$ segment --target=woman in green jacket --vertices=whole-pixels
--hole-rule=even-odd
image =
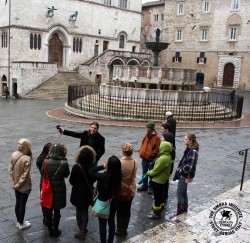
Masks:
[[[169,142],[165,141],[162,141],[160,145],[159,152],[159,158],[154,162],[154,166],[153,169],[147,172],[147,175],[152,178],[152,184],[154,195],[154,200],[155,202],[152,208],[153,210],[147,216],[148,218],[153,219],[159,219],[161,215],[161,212],[164,208],[164,202],[163,193],[165,185],[168,179],[169,179],[171,167],[171,154],[172,146]]]
[[[61,215],[60,214],[60,210],[66,206],[66,185],[64,179],[68,177],[70,173],[69,166],[66,157],[67,150],[64,144],[53,144],[50,148],[50,152],[47,160],[44,161],[42,168],[42,173],[43,175],[44,165],[47,161],[47,171],[50,182],[52,187],[53,195],[52,208],[48,209],[47,207],[45,210],[46,220],[49,232],[49,236],[52,237],[52,236],[57,237],[61,235],[61,231],[58,228],[60,220]],[[53,225],[52,224],[52,218],[54,212]]]

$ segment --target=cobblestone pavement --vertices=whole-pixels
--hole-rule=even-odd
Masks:
[[[62,210],[62,216],[60,226],[63,234],[57,239],[49,239],[47,230],[43,227],[39,202],[39,173],[35,165],[36,158],[40,153],[45,143],[50,142],[54,143],[59,142],[65,143],[68,149],[68,157],[71,168],[74,163],[74,156],[79,146],[79,140],[58,134],[55,125],[59,124],[70,130],[81,131],[88,128],[89,124],[79,123],[63,120],[57,120],[47,116],[45,112],[64,106],[65,100],[56,100],[52,101],[0,99],[1,116],[0,143],[1,162],[0,173],[0,210],[1,214],[0,223],[0,242],[77,242],[72,236],[77,230],[74,207],[70,204],[69,199],[71,188],[67,180],[67,194],[68,200],[67,207]],[[238,151],[249,147],[249,127],[242,128],[238,126],[228,129],[223,129],[214,125],[214,129],[186,128],[178,129],[176,138],[177,150],[177,159],[175,163],[175,168],[185,148],[183,144],[183,136],[187,133],[192,132],[196,134],[201,147],[195,180],[189,187],[188,191],[190,204],[190,211],[195,214],[207,209],[207,202],[238,185],[241,178],[243,163],[243,157],[238,155]],[[8,165],[11,154],[16,149],[17,141],[22,137],[27,137],[32,141],[33,157],[33,164],[31,173],[33,188],[28,200],[27,206],[26,217],[32,224],[31,228],[21,231],[16,229],[14,211],[15,197],[8,180]],[[163,217],[159,220],[149,220],[146,216],[150,209],[153,202],[151,195],[144,193],[137,193],[132,206],[132,215],[127,238],[116,238],[115,242],[121,242],[134,237],[160,224],[169,222],[168,215],[176,211],[176,184],[170,183],[170,189],[168,206]],[[139,148],[142,139],[146,131],[144,127],[123,127],[102,125],[99,132],[106,137],[106,153],[102,158],[102,162],[112,155],[121,156],[121,143],[128,142],[134,144],[135,150]],[[85,242],[99,242],[98,222],[96,218],[90,217],[87,236]],[[244,112],[250,112],[250,93],[244,92],[245,99]],[[139,162],[137,181],[141,176],[141,169],[139,156],[136,152],[134,156]],[[250,180],[250,167],[248,162],[245,174],[245,180]],[[178,225],[178,221],[171,223]]]

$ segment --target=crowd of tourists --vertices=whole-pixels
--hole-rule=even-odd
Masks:
[[[75,156],[75,163],[70,171],[67,157],[67,149],[65,145],[60,143],[46,143],[36,162],[37,167],[41,174],[40,185],[40,201],[43,218],[43,223],[47,228],[49,237],[58,237],[62,234],[59,227],[62,209],[66,207],[66,187],[65,178],[69,177],[69,182],[72,187],[70,201],[75,208],[76,221],[79,231],[74,234],[74,238],[84,240],[88,231],[87,227],[89,219],[89,214],[98,218],[100,239],[101,243],[113,242],[115,236],[127,236],[131,213],[131,206],[136,193],[145,191],[149,194],[153,194],[154,202],[152,209],[146,216],[150,219],[159,219],[168,199],[169,178],[173,171],[176,151],[175,139],[176,129],[176,121],[171,112],[166,112],[166,121],[160,126],[161,136],[156,132],[154,121],[149,121],[146,125],[146,134],[142,140],[139,151],[142,169],[142,179],[137,183],[141,185],[136,188],[137,160],[133,158],[134,147],[129,142],[121,145],[122,157],[112,156],[100,164],[100,160],[105,151],[105,139],[99,132],[99,123],[91,122],[89,130],[79,133],[67,130],[60,126],[56,126],[58,130],[62,134],[80,139],[80,147]],[[24,220],[25,216],[26,205],[32,186],[30,173],[32,157],[31,140],[23,138],[18,141],[17,150],[11,156],[9,167],[9,178],[16,197],[15,212],[17,221],[16,227],[21,230],[29,228],[32,223]],[[177,197],[178,201],[176,215],[187,212],[188,208],[187,185],[194,179],[198,155],[199,145],[196,140],[195,134],[186,134],[184,140],[186,148],[174,175],[174,180],[178,180]]]

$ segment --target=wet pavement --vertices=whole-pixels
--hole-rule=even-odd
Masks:
[[[50,142],[54,143],[61,142],[66,143],[70,168],[74,163],[74,156],[79,146],[79,140],[77,139],[58,134],[55,126],[59,124],[69,130],[81,131],[89,128],[89,124],[55,119],[47,116],[46,112],[64,106],[65,100],[56,100],[52,101],[0,99],[1,118],[0,141],[1,166],[0,171],[0,242],[79,242],[72,237],[77,230],[75,215],[75,210],[69,201],[71,188],[67,180],[67,198],[68,202],[66,208],[61,211],[62,216],[60,224],[62,235],[57,239],[48,237],[48,233],[42,223],[42,215],[39,203],[39,185],[40,175],[36,167],[35,162],[45,143]],[[240,127],[238,122],[234,127],[223,129],[214,124],[212,129],[190,128],[177,126],[177,135],[176,139],[177,151],[177,159],[175,163],[175,168],[184,150],[183,137],[186,133],[194,132],[201,147],[195,180],[189,185],[188,190],[190,205],[190,217],[203,212],[203,218],[210,217],[205,213],[214,201],[224,193],[240,184],[244,158],[237,153],[241,150],[249,147],[249,137],[250,127]],[[171,183],[170,186],[168,206],[160,220],[150,221],[146,216],[152,206],[153,198],[145,193],[137,193],[132,206],[132,215],[127,238],[116,238],[115,242],[123,242],[129,239],[133,242],[163,242],[163,239],[157,241],[152,234],[145,238],[140,238],[140,235],[159,225],[158,235],[165,233],[166,242],[190,242],[195,240],[183,237],[181,241],[173,236],[174,232],[179,232],[176,227],[182,228],[179,220],[169,220],[169,216],[176,211],[176,183]],[[15,201],[14,192],[11,188],[8,179],[8,165],[11,154],[16,150],[17,142],[21,137],[27,137],[32,141],[33,163],[31,173],[33,188],[28,200],[25,220],[29,220],[32,224],[31,228],[21,231],[15,227],[15,218],[14,209]],[[146,131],[144,127],[125,127],[101,125],[100,132],[106,139],[106,153],[102,158],[102,162],[112,155],[121,156],[121,143],[128,142],[134,144],[135,149],[139,149],[141,141]],[[88,231],[85,242],[99,242],[98,220],[90,216]],[[250,112],[250,92],[244,92],[245,99],[244,106],[244,112]],[[245,181],[250,180],[250,166],[248,161],[245,174]],[[141,176],[141,169],[139,156],[136,152],[134,156],[139,162],[137,181]],[[203,240],[193,242],[215,242],[208,236],[207,241]],[[166,234],[165,227],[174,229]],[[249,230],[249,225],[244,227]]]

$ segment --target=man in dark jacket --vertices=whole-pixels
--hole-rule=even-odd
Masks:
[[[61,127],[58,128],[59,132],[65,135],[81,139],[80,143],[80,147],[83,146],[87,145],[92,147],[95,151],[97,155],[96,158],[96,163],[98,163],[98,162],[101,157],[105,152],[105,138],[98,132],[99,128],[99,124],[97,122],[93,122],[90,124],[90,128],[89,131],[85,130],[84,132],[80,133],[67,130],[65,130]]]
[[[169,125],[170,123],[171,128],[170,131],[174,136],[175,139],[176,133],[176,120],[173,115],[172,112],[168,111],[166,113],[166,121]]]

